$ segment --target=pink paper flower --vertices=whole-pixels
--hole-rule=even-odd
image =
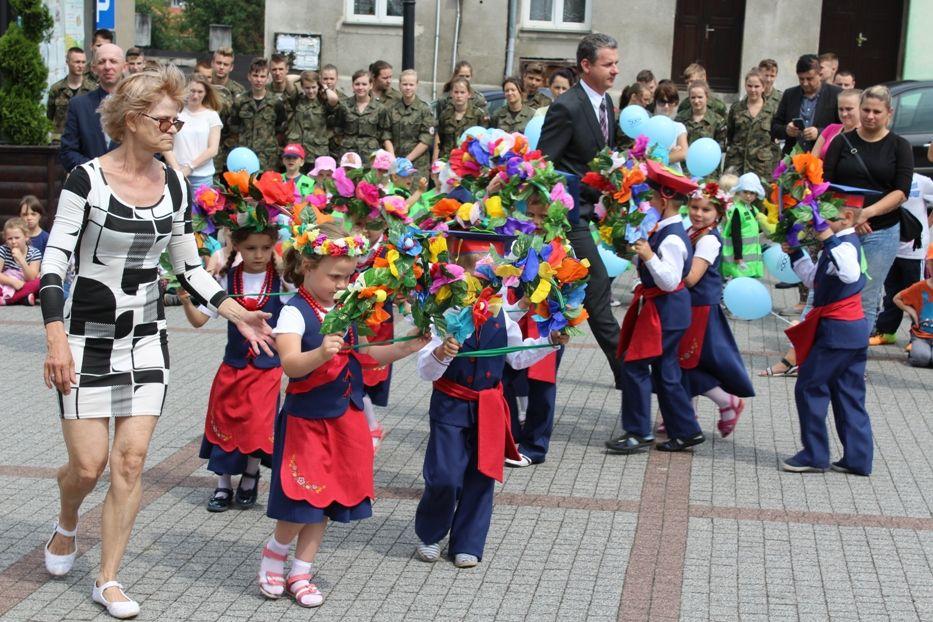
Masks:
[[[332,177],[338,192],[342,197],[353,197],[354,195],[355,187],[353,181],[347,177],[346,172],[343,168],[337,168],[333,173],[333,177]]]
[[[559,201],[569,210],[573,209],[574,203],[572,196],[567,192],[563,183],[559,181],[552,189],[550,195],[550,201],[553,203]]]
[[[462,267],[452,263],[433,263],[430,268],[430,275],[432,279],[432,283],[429,289],[429,294],[434,294],[443,286],[463,279],[465,271]]]
[[[382,198],[382,205],[385,212],[403,220],[405,222],[411,222],[411,220],[408,216],[408,208],[406,202],[401,196],[395,195],[390,195]]]
[[[643,159],[645,155],[649,140],[647,136],[643,135],[639,135],[636,139],[634,144],[630,151],[631,158],[639,159]]]
[[[361,181],[356,187],[355,196],[371,207],[377,207],[379,204],[380,196],[380,190],[377,186],[365,181]]]

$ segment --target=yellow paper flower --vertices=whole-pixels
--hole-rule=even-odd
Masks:
[[[491,218],[505,218],[506,214],[502,206],[502,201],[500,195],[495,195],[485,199],[484,204],[487,215]]]
[[[456,214],[457,218],[463,222],[471,222],[471,212],[473,209],[474,205],[471,201],[470,203],[463,203],[458,209]]]
[[[538,274],[543,279],[550,279],[555,274],[555,270],[553,266],[543,260],[539,265],[539,269]]]
[[[483,288],[483,286],[479,279],[472,275],[466,274],[464,280],[467,286],[467,292],[462,303],[465,305],[470,305],[474,304],[478,296],[478,294]]]
[[[599,235],[602,240],[607,244],[612,244],[612,228],[608,226],[604,226],[598,228]]]
[[[522,269],[510,264],[503,264],[495,267],[494,270],[495,275],[503,278],[512,277],[520,277],[522,273]]]
[[[503,301],[501,296],[493,296],[488,303],[488,309],[492,317],[493,316],[497,316],[502,308]]]
[[[429,244],[430,258],[431,263],[437,262],[440,254],[448,251],[446,238],[442,236],[436,236],[430,240]]]
[[[400,255],[398,251],[393,248],[387,252],[385,259],[388,265],[390,271],[393,276],[397,278],[399,277],[399,271],[397,266],[395,262],[399,259]]]
[[[536,304],[540,303],[546,299],[551,289],[551,284],[548,280],[542,279],[530,297],[531,303]]]
[[[378,289],[375,293],[375,297],[377,301],[381,303],[386,301],[387,295],[386,291],[382,289]]]

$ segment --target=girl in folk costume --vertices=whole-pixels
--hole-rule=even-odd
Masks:
[[[271,481],[267,515],[276,520],[274,533],[264,546],[258,577],[260,591],[266,598],[277,599],[287,592],[302,607],[320,606],[324,597],[312,581],[315,573],[312,567],[329,519],[344,522],[370,517],[373,494],[373,449],[363,409],[362,365],[388,364],[420,349],[427,342],[426,338],[368,348],[368,355],[359,354],[354,347],[359,347],[356,329],[352,328],[345,334],[321,334],[322,320],[334,305],[337,292],[346,288],[357,267],[358,258],[368,250],[368,241],[362,236],[345,237],[345,229],[330,222],[316,224],[312,221],[293,227],[294,246],[285,253],[285,279],[300,285],[298,292],[282,310],[275,330],[277,350],[289,381],[283,406],[276,418]],[[283,570],[291,544],[297,539],[295,555],[287,578]]]
[[[473,333],[460,344],[455,337],[436,337],[418,353],[418,372],[422,379],[433,382],[430,410],[430,432],[423,470],[425,488],[416,512],[415,529],[420,541],[415,554],[423,561],[434,562],[440,558],[440,541],[450,533],[449,552],[455,565],[462,568],[475,566],[481,560],[492,515],[494,482],[503,480],[503,457],[520,459],[509,431],[508,411],[501,382],[506,361],[515,369],[527,368],[553,351],[549,348],[532,349],[495,356],[456,357],[460,353],[512,346],[545,344],[564,345],[570,337],[557,332],[535,339],[523,339],[520,328],[501,308],[501,298],[490,288],[485,288],[473,305]],[[479,260],[488,256],[491,242],[502,255],[505,237],[487,233],[449,231],[450,254],[464,271],[472,272]]]
[[[722,238],[717,228],[728,207],[729,198],[716,183],[710,182],[703,185],[692,194],[689,203],[689,214],[691,225],[687,233],[693,248],[692,264],[684,282],[690,293],[692,310],[692,322],[680,344],[680,360],[683,371],[683,382],[690,396],[705,395],[719,407],[720,417],[717,426],[723,439],[732,433],[745,407],[744,397],[753,397],[754,391],[731,331],[720,305],[723,290],[722,265]]]
[[[208,460],[208,469],[218,475],[217,486],[207,505],[209,512],[224,512],[235,502],[242,509],[251,508],[257,501],[260,462],[268,466],[273,444],[273,425],[280,395],[282,371],[278,357],[262,353],[255,355],[234,325],[228,322],[228,336],[223,360],[212,384],[199,457]],[[269,323],[274,326],[282,306],[281,282],[272,256],[279,231],[265,220],[257,221],[251,207],[245,209],[242,226],[235,218],[225,220],[222,224],[230,227],[233,248],[228,257],[225,269],[227,290],[245,309],[262,311],[272,314]],[[190,323],[197,328],[217,314],[204,306],[195,307],[186,293],[180,292],[184,310]],[[241,475],[234,495],[231,477]],[[230,268],[238,255],[243,259],[236,267]]]

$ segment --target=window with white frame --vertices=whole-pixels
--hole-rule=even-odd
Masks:
[[[346,0],[346,22],[397,25],[402,24],[402,0]]]
[[[590,31],[590,0],[523,0],[523,27],[531,29],[580,31]]]

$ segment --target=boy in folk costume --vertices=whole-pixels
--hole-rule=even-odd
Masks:
[[[654,230],[633,244],[639,258],[638,273],[641,280],[622,325],[619,346],[619,355],[623,360],[622,435],[605,443],[612,453],[627,454],[637,452],[654,444],[655,440],[651,430],[651,396],[653,387],[657,392],[660,409],[669,439],[654,446],[661,451],[681,451],[704,442],[705,438],[698,424],[689,395],[682,383],[682,374],[678,355],[680,342],[691,321],[691,299],[683,281],[691,268],[693,248],[684,228],[680,210],[688,195],[697,189],[697,184],[653,161],[647,161],[647,182],[652,190],[651,205],[660,212],[660,219]]]

